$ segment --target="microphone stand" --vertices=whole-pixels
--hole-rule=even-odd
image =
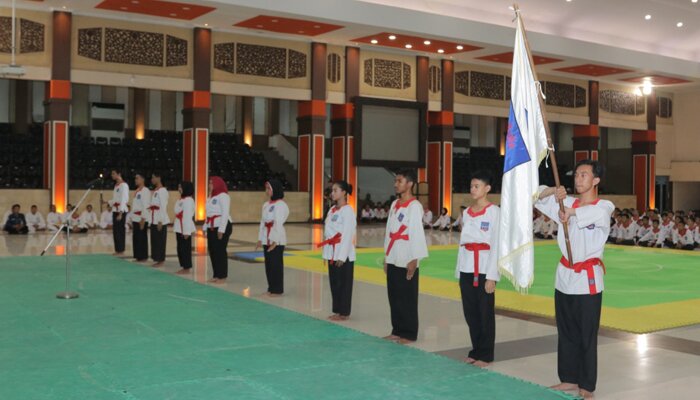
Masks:
[[[52,245],[60,233],[65,229],[66,233],[65,269],[66,278],[65,281],[65,290],[56,294],[57,299],[74,299],[79,297],[79,293],[70,290],[70,257],[71,253],[70,248],[70,222],[73,215],[69,215],[62,224],[62,227],[56,232],[40,255],[40,256],[44,256],[47,251]],[[83,202],[96,183],[102,179],[99,179],[89,183],[87,189],[73,210],[78,210],[80,206]]]

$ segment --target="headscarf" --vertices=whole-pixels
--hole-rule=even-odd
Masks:
[[[221,177],[217,176],[216,176],[209,177],[213,187],[213,190],[210,197],[214,197],[222,193],[228,193],[228,191],[227,186],[225,182]]]
[[[265,184],[270,186],[272,190],[271,201],[275,201],[284,198],[284,191],[283,186],[281,182],[275,179],[271,179]]]
[[[192,182],[187,181],[183,181],[180,185],[182,189],[182,191],[181,198],[192,197],[194,194],[194,187]]]

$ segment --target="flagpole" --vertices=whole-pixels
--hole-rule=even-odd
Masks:
[[[561,186],[557,163],[546,112],[545,105],[541,88],[537,96],[539,103],[542,117],[547,139],[548,150],[549,156],[552,166],[555,184],[557,188]],[[514,3],[513,7],[518,22],[521,26],[522,33],[530,67],[535,81],[539,82],[528,40],[522,19],[520,13],[518,5]],[[568,222],[562,221],[565,237],[565,242],[569,264],[574,266],[568,228]],[[560,211],[565,211],[563,200],[559,200]]]

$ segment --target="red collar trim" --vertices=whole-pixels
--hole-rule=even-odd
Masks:
[[[401,208],[405,208],[409,206],[412,202],[416,200],[416,198],[414,197],[402,204],[401,203],[399,199],[397,199],[395,204],[394,209],[397,210]]]
[[[682,229],[684,230],[678,230],[678,234],[682,236],[684,236],[687,232],[687,228]]]
[[[572,206],[574,209],[578,208],[581,206],[581,202],[579,198],[576,198]],[[596,199],[595,201],[590,204],[591,205],[597,205],[600,200],[601,199]]]
[[[658,233],[660,230],[660,228],[655,228],[657,229],[652,229],[653,234],[654,233]]]
[[[468,215],[473,218],[484,215],[489,207],[491,207],[493,203],[489,203],[488,205],[478,212],[476,212],[472,211],[472,207],[470,206],[467,210]]]

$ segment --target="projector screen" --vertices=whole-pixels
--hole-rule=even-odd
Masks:
[[[400,167],[423,167],[425,158],[425,135],[427,127],[425,115],[427,109],[426,105],[421,103],[365,98],[358,98],[355,103],[355,121],[356,152],[358,156],[357,165],[369,166]]]

